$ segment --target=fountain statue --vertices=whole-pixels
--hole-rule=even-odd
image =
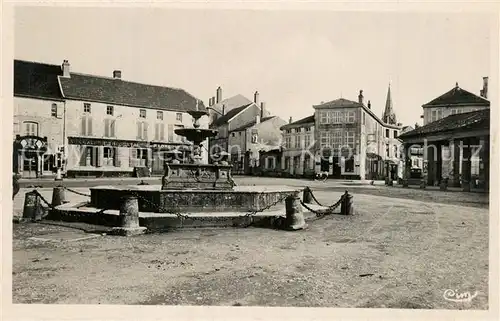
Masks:
[[[165,172],[162,178],[162,190],[183,189],[231,189],[235,186],[231,176],[231,165],[213,164],[204,163],[202,157],[202,142],[209,138],[218,135],[216,130],[200,128],[199,119],[203,116],[208,115],[207,111],[199,110],[197,103],[196,110],[186,112],[193,117],[193,128],[186,128],[176,129],[175,133],[180,136],[185,137],[188,141],[192,142],[191,161],[187,163],[171,162],[167,159],[164,164]]]

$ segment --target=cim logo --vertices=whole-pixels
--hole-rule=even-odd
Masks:
[[[456,302],[470,302],[478,295],[478,291],[476,291],[472,294],[472,296],[470,292],[458,292],[458,290],[446,289],[443,295],[444,299],[449,301]]]

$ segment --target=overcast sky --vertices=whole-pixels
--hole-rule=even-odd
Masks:
[[[482,77],[490,72],[490,21],[488,16],[478,14],[356,13],[297,11],[184,10],[125,8],[72,8],[38,7],[15,9],[15,58],[57,64],[68,58],[73,72],[110,76],[115,69],[122,70],[122,78],[126,80],[183,88],[207,103],[210,96],[214,96],[217,86],[223,87],[223,98],[241,93],[251,99],[256,89],[270,111],[286,120],[292,115],[295,120],[313,114],[312,105],[342,97],[356,101],[360,89],[364,90],[365,100],[371,100],[373,110],[381,117],[384,107],[388,85],[390,81],[397,120],[412,126],[423,112],[420,106],[454,87],[456,81],[463,88],[478,94],[482,86]]]

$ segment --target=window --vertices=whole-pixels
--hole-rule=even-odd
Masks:
[[[393,135],[394,133],[394,138],[397,138],[398,136],[398,131],[396,130],[394,130]]]
[[[346,121],[348,123],[354,123],[355,121],[355,113],[354,111],[350,111],[345,114],[347,114]]]
[[[57,104],[53,103],[51,106],[51,117],[57,117]]]
[[[389,144],[386,144],[386,156],[389,157],[390,157],[390,151]]]
[[[386,129],[386,134],[385,134],[388,139],[390,137],[390,133],[389,129]]]
[[[431,113],[431,122],[437,121],[438,120],[442,118],[442,110],[438,109],[436,110],[432,110]]]
[[[103,150],[103,165],[106,166],[115,166],[115,148],[109,147],[104,147]]]
[[[398,150],[397,145],[393,145],[393,157],[398,157],[398,155],[397,148]]]
[[[135,160],[136,166],[141,166],[143,167],[147,165],[148,155],[148,149],[140,148],[135,150],[136,162]]]
[[[176,113],[176,120],[182,122],[182,113]]]
[[[321,147],[330,147],[330,144],[328,132],[321,132],[320,139],[320,143]]]
[[[107,106],[106,110],[106,114],[112,116],[114,115],[114,107],[112,106]]]
[[[301,147],[301,143],[302,141],[301,136],[296,136],[295,139],[295,148],[300,149]]]
[[[163,112],[161,111],[157,111],[157,119],[159,120],[163,120]]]
[[[239,136],[241,137],[242,136],[242,132],[239,132]]]
[[[256,144],[258,141],[258,135],[255,133],[252,134],[251,142],[254,144]],[[241,136],[241,131],[240,134]]]
[[[354,148],[355,140],[355,132],[351,131],[347,131],[346,134],[346,139],[345,144],[351,148]]]
[[[342,143],[342,133],[340,130],[336,130],[331,132],[331,144],[333,148],[340,148],[340,146]]]
[[[326,124],[327,122],[327,112],[322,111],[321,113],[320,111],[320,123],[322,124]]]
[[[234,132],[230,134],[232,135],[230,136],[235,137],[235,133]]]
[[[137,139],[143,140],[147,140],[148,138],[148,123],[144,122],[137,122]]]
[[[84,103],[84,113],[91,113],[91,104],[89,103]]]
[[[287,130],[286,131],[287,134],[291,133],[291,130],[289,129]]]
[[[362,124],[365,125],[366,124],[365,119],[365,114],[366,113],[362,112]]]
[[[164,137],[165,131],[165,124],[161,123],[156,123],[155,126],[155,140],[160,141],[164,141],[165,139],[165,135]]]
[[[305,130],[307,132],[308,132],[312,129],[310,127],[306,127]]]
[[[305,147],[306,148],[310,147],[311,139],[311,135],[305,135],[304,139],[304,143]]]
[[[80,166],[91,166],[96,167],[98,164],[98,148],[94,146],[87,146],[85,147],[81,146],[85,149],[84,150],[81,156],[80,162]]]
[[[287,148],[291,148],[291,138],[292,137],[288,136],[286,137],[285,138],[285,147]]]
[[[140,112],[139,117],[142,118],[146,118],[146,110],[144,109],[140,109]]]
[[[81,135],[84,136],[92,136],[92,118],[89,116],[83,116],[81,119]]]
[[[25,136],[39,136],[38,125],[38,123],[34,122],[24,122],[23,124]]]
[[[105,119],[104,122],[104,136],[107,137],[115,137],[115,119]]]
[[[327,122],[334,124],[338,124],[343,122],[344,120],[344,112],[336,111],[334,111],[329,113],[329,121]]]

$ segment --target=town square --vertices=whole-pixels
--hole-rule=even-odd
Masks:
[[[469,311],[489,312],[492,306],[491,281],[491,196],[495,189],[495,126],[489,110],[496,94],[491,52],[494,17],[480,13],[357,12],[246,10],[196,10],[137,8],[26,7],[14,8],[14,57],[12,65],[12,142],[7,156],[13,175],[3,199],[12,198],[12,208],[5,212],[12,229],[12,304],[336,308]]]

